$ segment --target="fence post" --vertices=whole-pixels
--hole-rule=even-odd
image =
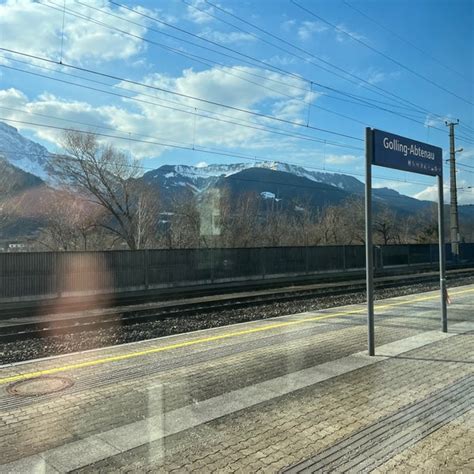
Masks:
[[[265,257],[264,253],[265,247],[260,247],[259,258],[260,256],[260,266],[262,275],[262,279],[265,279],[266,271],[265,261]]]
[[[343,271],[345,272],[347,270],[346,255],[346,245],[344,245],[342,246],[343,264]]]

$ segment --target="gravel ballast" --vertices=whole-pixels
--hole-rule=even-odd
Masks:
[[[0,344],[0,364],[5,364],[62,354],[132,342],[243,322],[269,318],[291,314],[353,304],[358,304],[364,302],[366,298],[365,293],[358,292],[335,296],[317,297],[304,297],[300,300],[285,302],[266,303],[246,308],[215,310],[184,317],[174,316],[150,322],[137,323],[124,326],[113,326],[101,329],[89,330],[77,333],[11,342]],[[435,290],[439,288],[439,283],[435,282],[430,283],[425,282],[416,284],[408,284],[400,287],[377,290],[375,295],[376,299],[382,299]],[[474,284],[474,276],[464,277],[450,279],[450,287]]]

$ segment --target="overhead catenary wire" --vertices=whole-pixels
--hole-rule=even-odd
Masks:
[[[223,123],[240,126],[246,128],[253,129],[291,138],[319,143],[327,143],[336,147],[355,150],[363,150],[363,148],[329,140],[325,140],[307,135],[288,131],[269,126],[264,126],[254,122],[246,121],[240,118],[236,118],[204,109],[197,109],[221,117],[228,117],[233,120],[224,119],[202,114],[196,111],[196,107],[194,107],[142,93],[137,93],[133,96],[124,95],[93,87],[48,76],[38,73],[0,64],[0,67],[13,70],[24,73],[75,86],[97,92],[100,92],[140,103],[157,106],[166,109],[188,114]],[[161,104],[157,102],[141,99],[137,97],[142,95],[156,99],[180,105],[183,107],[188,107],[192,110],[186,110]],[[135,91],[114,85],[113,86],[131,93]],[[92,80],[92,82],[107,85],[107,84]],[[85,80],[91,81],[91,79],[85,78],[81,78]],[[75,78],[76,76],[67,74]],[[61,73],[59,70],[55,72]]]
[[[106,129],[111,129],[108,127],[104,127],[100,125],[96,124],[86,124],[82,122],[74,121],[62,118],[61,120],[66,121],[68,121],[74,123],[78,123],[82,125],[89,126],[91,126]],[[47,116],[44,114],[37,114],[29,112],[31,114],[55,119],[53,118],[59,119],[56,117]],[[2,107],[0,108],[11,110],[16,110],[8,107]],[[322,140],[323,142],[331,144],[331,143],[326,140]],[[335,146],[344,146],[339,144],[335,144]],[[136,134],[138,136],[144,136],[146,135]],[[364,149],[360,148],[356,148],[361,151]],[[195,112],[191,112],[189,113],[194,114],[197,112],[193,111]],[[304,139],[308,139],[310,137],[304,137]],[[321,140],[315,139],[317,141],[321,142]],[[297,138],[301,138],[298,136],[294,137]],[[207,118],[209,117],[205,116],[203,117]],[[129,132],[125,132],[123,133],[127,133]],[[353,147],[351,148],[355,148],[357,147]]]
[[[414,117],[406,112],[402,114],[399,112],[393,111],[387,108],[388,106],[412,110],[412,108],[407,108],[403,106],[374,100],[374,99],[359,96],[355,94],[351,94],[323,84],[314,80],[299,76],[280,68],[276,68],[278,73],[295,77],[302,81],[306,81],[312,86],[314,84],[324,89],[330,90],[348,97],[354,98],[354,100],[349,100],[324,93],[324,97],[328,97],[332,99],[343,101],[357,105],[376,109],[395,114],[401,117],[409,119],[414,119]],[[76,2],[82,5],[101,12],[108,16],[112,16],[154,32],[161,34],[168,35],[162,31],[151,28],[148,26],[135,22],[99,8],[94,7],[81,2]],[[167,23],[121,4],[109,0],[109,3],[116,5],[135,13],[148,19],[154,20],[169,26]],[[291,88],[294,87],[305,91],[303,87],[295,86],[290,83],[286,83],[247,71],[240,72],[275,82],[286,85]],[[307,106],[318,108],[356,122],[361,123],[359,120],[353,118],[315,104],[312,104]],[[179,54],[192,59],[200,57],[187,53],[183,53],[172,48],[161,44],[156,45],[175,51]],[[224,65],[208,58],[200,58],[200,59],[213,62],[230,69],[238,69],[231,66]],[[253,58],[253,60],[263,64],[267,67],[276,67],[269,63]],[[387,105],[384,107],[370,103],[372,101]],[[189,43],[191,42],[172,36],[174,38]],[[211,51],[221,54],[223,52],[216,51],[211,49]],[[412,120],[416,122],[423,125],[422,121]],[[198,38],[204,40],[201,36],[193,35]],[[191,43],[195,46],[200,47],[204,46]],[[109,26],[102,22],[102,25],[106,27]],[[268,89],[268,87],[258,84],[262,87]],[[149,40],[142,38],[143,42]],[[237,54],[243,54],[235,50]],[[215,45],[220,43],[212,42]],[[244,55],[247,58],[252,56]],[[422,111],[417,113],[425,114]],[[307,58],[299,57],[304,60]],[[254,84],[256,82],[248,81]],[[237,76],[244,80],[244,78]],[[219,47],[225,47],[221,45]]]
[[[413,106],[409,107],[400,104],[389,103],[366,97],[360,96],[356,94],[352,94],[333,87],[328,86],[314,80],[298,76],[308,82],[319,86],[325,89],[333,91],[344,96],[351,97],[358,101],[357,104],[372,107],[389,112],[393,112],[388,109],[382,108],[371,103],[373,102],[393,107],[401,108],[424,114],[427,112],[421,112],[413,109]],[[183,0],[188,6],[227,24],[231,25],[243,32],[254,35],[254,37],[288,53],[306,62],[308,62],[333,74],[334,72],[326,69],[319,65],[313,63],[307,58],[298,55],[293,52],[284,49],[280,46],[269,42],[258,36],[224,20]],[[127,6],[112,0],[108,0],[109,3],[132,12],[145,18],[176,29],[175,25],[171,25],[157,18],[135,10]],[[260,60],[238,51],[232,49],[235,53],[254,60],[268,67],[277,69],[279,73],[295,76],[295,74],[266,62]],[[191,35],[203,41],[209,41],[213,44],[215,44],[222,48],[229,49],[229,48],[214,41],[211,41],[203,37],[190,32],[181,28],[177,28],[178,30]],[[365,82],[368,85],[383,90],[367,81],[365,81],[358,76],[359,81]],[[242,19],[239,20],[253,26],[258,29],[263,30],[256,26],[249,23]],[[340,101],[342,99],[334,96],[324,95]],[[307,54],[312,54],[293,45],[292,46],[303,51]],[[348,81],[358,86],[361,82]],[[231,13],[221,9],[221,11],[231,14]],[[106,14],[110,13],[100,10]],[[202,47],[200,44],[194,46]],[[141,25],[145,28],[150,28],[143,25]],[[270,33],[266,32],[268,34],[277,37]],[[160,30],[159,34],[164,34]],[[341,78],[348,80],[346,77]],[[125,19],[124,21],[129,21]]]
[[[239,55],[240,56],[248,59],[280,73],[292,77],[301,78],[303,77],[292,72],[270,63],[241,52],[212,40],[196,34],[189,31],[166,22],[154,16],[149,15],[143,12],[135,10],[125,5],[112,0],[106,0],[111,4],[134,13],[142,17],[168,27],[176,30],[200,40],[214,45]],[[320,83],[312,79],[302,78],[309,83],[311,80],[314,84],[342,95],[363,101],[371,101],[380,103],[386,105],[403,108],[410,110],[412,109],[402,105],[383,102],[372,98],[364,97],[349,93]],[[194,9],[201,11],[206,14],[212,16],[220,21],[225,21],[218,17],[215,17],[207,12],[198,8],[194,5],[184,2]],[[307,62],[312,62],[305,58],[297,55],[293,52],[288,51],[288,53]],[[356,85],[360,83],[341,76],[344,79]],[[333,74],[335,73],[319,65],[316,66]],[[247,33],[249,33],[237,26],[233,25],[236,28]],[[198,44],[192,43],[195,46],[202,48],[204,47]],[[223,54],[222,52],[211,50],[219,54]],[[182,39],[180,40],[189,43],[189,41]],[[170,34],[159,31],[162,34]],[[261,40],[257,35],[253,35]],[[281,49],[283,48],[273,45]],[[243,59],[239,58],[240,62]],[[175,39],[180,39],[175,37]]]
[[[355,119],[344,114],[339,113],[315,104],[311,104],[312,107],[319,108],[342,117],[364,125],[369,125],[364,123],[357,119]],[[109,27],[120,32],[124,34],[130,35],[137,38],[147,42],[155,43],[143,38],[137,35],[134,35],[106,24],[102,22],[98,22],[100,24],[105,27]],[[110,13],[94,7],[90,6],[89,8],[100,11],[108,15],[123,19],[123,20],[140,26],[144,28],[148,28],[147,26],[131,21]],[[379,107],[375,107],[384,110],[390,113],[394,113],[399,116],[420,124],[424,126],[424,123],[411,117]],[[79,15],[79,17],[96,23],[98,21],[82,16],[84,15]],[[437,127],[433,126],[432,128],[446,133],[446,131]],[[248,80],[237,75],[241,79],[256,84],[256,83]],[[464,137],[458,137],[465,141],[469,140]],[[183,54],[173,48],[171,48],[179,54]],[[280,92],[282,91],[273,91],[280,94],[285,95]],[[87,5],[81,2],[77,2],[82,5],[87,6]],[[134,13],[141,14],[132,9],[131,9]],[[191,56],[185,54],[186,57],[193,57]],[[301,102],[307,104],[306,100]],[[295,98],[292,96],[288,96],[292,99]],[[157,44],[160,46],[164,46],[165,45]],[[302,99],[297,98],[298,101]],[[167,46],[164,47],[168,48]]]
[[[213,41],[210,42],[219,46],[219,47],[229,49],[237,54],[248,58],[252,58],[253,62],[227,54],[222,52],[187,40],[170,34],[161,30],[155,29],[145,25],[137,23],[106,11],[78,2],[80,4],[102,12],[107,15],[111,15],[125,21],[142,27],[148,30],[203,49],[210,51],[255,67],[255,62],[266,67],[266,70],[306,82],[336,93],[343,96],[339,97],[325,92],[323,97],[335,100],[361,106],[386,110],[371,102],[408,110],[412,109],[395,104],[391,104],[355,94],[352,94],[293,73],[264,61],[242,53]],[[223,66],[230,69],[236,69],[248,75],[265,79],[265,80],[283,85],[306,92],[306,88],[298,86],[293,83],[281,81],[267,76],[263,76],[254,72],[242,71],[238,68],[227,65]],[[174,26],[156,18],[121,4],[121,8],[128,10],[148,19],[170,27]],[[181,28],[177,29],[204,41],[208,41],[206,38],[201,37]],[[221,64],[208,58],[204,58],[206,60]],[[108,1],[115,5],[119,5],[117,2]],[[347,97],[354,100],[342,98]]]
[[[322,17],[311,10],[303,6],[294,0],[290,0],[293,4],[317,19],[328,25],[337,31],[342,33],[349,37],[353,40],[397,65],[397,66],[402,68],[419,78],[436,87],[442,91],[470,105],[474,105],[472,100],[467,99],[439,84],[428,77],[420,73],[380,50],[376,48],[349,32]]]
[[[407,102],[406,100],[387,90],[382,88],[347,70],[338,66],[323,58],[291,42],[280,37],[269,31],[262,28],[247,20],[242,18],[212,2],[205,0],[205,2],[217,10],[238,20],[292,48],[305,54],[337,70],[346,75],[345,77],[312,61],[304,57],[303,60],[321,69],[356,85],[360,85],[373,93],[380,95],[387,99]],[[199,11],[220,21],[226,22],[221,18],[211,14],[207,11],[202,9],[195,5],[192,5],[185,0],[181,0],[186,4]],[[275,47],[293,56],[301,59],[301,57],[295,53],[287,50],[279,45],[271,44]],[[241,28],[236,25],[232,25],[242,31],[249,32]],[[257,35],[261,41],[268,42]],[[348,79],[347,75],[353,79]]]
[[[258,123],[245,120],[245,119],[202,108],[197,108],[182,102],[175,101],[154,95],[136,91],[129,88],[122,87],[117,84],[111,84],[92,79],[84,76],[80,76],[55,69],[46,67],[9,57],[0,55],[0,57],[35,68],[78,79],[93,83],[111,87],[128,92],[134,92],[136,96],[126,96],[127,100],[134,101],[137,96],[149,97],[162,102],[178,105],[181,107],[187,107],[195,112],[188,112],[194,115],[201,116],[210,119],[214,119],[214,117],[197,113],[196,109],[216,116],[230,119],[232,120],[220,120],[222,122],[240,126],[288,136],[299,139],[313,141],[320,143],[327,143],[331,145],[343,148],[362,150],[363,148],[353,146],[339,142],[325,140],[303,134],[292,132],[288,132],[283,129],[281,129],[267,125],[264,126]],[[14,69],[24,73],[31,74],[33,72],[21,69]],[[170,108],[170,109],[185,113],[186,111],[179,109]],[[162,105],[151,101],[150,104],[160,106]],[[50,76],[40,76],[48,79]],[[10,66],[4,65],[5,68],[11,68]],[[75,83],[79,87],[83,86]],[[247,126],[244,124],[251,124]],[[102,91],[108,93],[108,91]]]
[[[68,8],[67,12],[75,17],[89,21],[105,28],[111,29],[125,35],[130,36],[153,45],[167,50],[184,57],[198,62],[203,65],[211,67],[209,63],[213,63],[230,70],[235,70],[247,75],[249,75],[284,85],[290,88],[294,88],[306,92],[303,87],[281,81],[278,81],[270,77],[261,75],[244,70],[240,68],[226,65],[212,59],[203,57],[174,48],[168,45],[147,39],[139,36],[98,20],[90,18]],[[139,23],[93,6],[77,1],[77,3],[91,9],[124,21],[157,33],[164,34],[164,32],[149,27]],[[292,99],[300,101],[307,105],[309,103],[296,96],[293,96],[269,87],[261,83],[255,82],[233,73],[224,70],[223,73],[233,76],[262,88]],[[328,109],[324,109],[331,113],[338,113]],[[49,3],[56,5],[53,1]],[[50,5],[40,4],[50,7]]]
[[[107,15],[122,19],[122,20],[133,24],[138,25],[143,28],[147,29],[150,28],[145,25],[132,21],[105,11],[88,5],[81,2],[77,2],[77,3],[106,14]],[[139,39],[146,42],[151,42],[152,44],[156,44],[154,41],[148,40],[137,35],[132,34],[103,23],[102,21],[97,23],[105,27],[111,28],[124,34],[130,35]],[[347,119],[352,120],[358,123],[362,123],[363,125],[367,125],[356,119],[320,106],[315,104],[312,104],[313,107],[320,108],[330,113],[334,113],[335,114],[343,117]],[[424,123],[409,116],[405,115],[380,107],[375,107],[384,110],[390,113],[394,113],[399,116],[420,124],[424,126],[426,125]],[[149,16],[142,13],[119,4],[115,2],[108,2],[116,5],[120,5],[123,8],[125,8],[139,15],[149,17]],[[186,54],[172,48],[171,49],[177,52],[177,54],[181,54],[194,60],[200,61],[200,59],[196,59],[196,57],[192,55]],[[89,21],[98,22],[95,20],[93,20],[80,14],[71,13]],[[447,132],[443,129],[433,126],[433,128],[444,133]],[[240,76],[236,76],[241,79],[256,84],[254,81],[250,81]],[[468,138],[459,136],[462,140],[466,141],[470,140]],[[167,45],[158,44],[158,46],[164,47],[169,49],[170,47],[166,46]],[[51,4],[54,3],[49,0]],[[280,90],[277,92],[281,94]],[[227,71],[222,71],[225,73]],[[296,100],[301,100],[300,98]],[[303,101],[305,104],[307,102]],[[202,38],[198,36],[198,38]]]
[[[206,116],[206,118],[207,118],[207,117]]]
[[[290,137],[291,138],[317,142],[343,148],[354,149],[354,150],[363,151],[362,147],[356,147],[339,143],[298,134],[283,132],[285,131],[271,129],[267,130],[267,128],[240,124],[236,122],[226,120],[218,119],[197,113],[195,108],[191,111],[187,111],[171,107],[172,110],[188,113],[194,116],[200,116],[207,119],[213,119],[225,123],[229,123],[267,132]],[[74,123],[87,126],[91,126],[108,130],[117,130],[98,124],[90,124],[70,119],[56,117],[49,115],[27,111],[28,114]],[[13,111],[17,111],[25,113],[25,111],[16,108],[0,106],[0,109]],[[143,101],[134,97],[124,96],[119,95],[121,97],[142,102],[153,104],[156,105],[153,102]],[[157,138],[146,135],[134,133],[137,136],[148,138]],[[68,84],[77,85],[81,87],[90,88],[87,86],[66,82]],[[30,74],[38,75],[32,72],[20,70],[20,71]],[[0,65],[0,67],[5,67],[10,68],[10,66]],[[92,90],[102,90],[93,88]],[[104,92],[111,93],[108,91],[102,91]],[[112,93],[112,95],[118,95],[116,94]],[[129,133],[128,131],[123,133]]]
[[[95,124],[46,114],[35,112],[28,110],[10,107],[0,106],[0,109],[22,113],[26,115],[31,115],[63,122],[71,123],[88,127],[91,129],[95,128],[128,134],[129,138],[132,132],[128,130],[123,130],[99,124]],[[134,132],[133,133],[134,136],[156,140],[163,140],[163,137],[157,137]],[[294,163],[285,161],[280,163],[297,166],[303,166],[303,165],[293,162]],[[203,147],[202,150],[221,151],[219,149],[207,147]],[[323,141],[324,147],[323,152],[324,158],[327,151],[325,151],[327,142]],[[165,139],[172,143],[182,144],[184,143],[173,140]],[[330,170],[333,172],[339,172],[348,174],[348,172],[341,170]],[[195,130],[193,132],[193,151],[195,150],[194,146],[195,142],[194,134]],[[442,163],[444,168],[449,169],[449,167],[446,163]],[[320,170],[326,170],[324,162],[323,168],[313,168]],[[249,157],[246,155],[240,154],[235,156]],[[465,166],[469,168],[474,168],[467,165],[460,164],[461,166]],[[359,151],[363,151],[365,148],[358,148]],[[311,166],[305,166],[304,167],[312,169]],[[265,158],[265,162],[271,159]],[[257,159],[255,156],[251,159]],[[362,177],[362,174],[357,175]]]
[[[248,128],[301,140],[323,143],[342,148],[358,150],[362,150],[362,148],[342,143],[310,136],[298,133],[285,131],[268,125],[265,126],[239,118],[237,119],[228,115],[204,109],[199,110],[221,117],[229,118],[229,120],[202,114],[197,112],[195,107],[182,103],[140,92],[133,96],[125,95],[89,86],[52,77],[10,66],[0,63],[0,67],[40,77],[74,86],[91,90],[97,92],[102,92],[114,96],[150,105],[155,105],[162,108],[176,111],[182,113],[186,113],[195,116],[199,116],[207,119]],[[30,63],[15,59],[11,60],[38,68],[75,78],[115,88],[129,92],[136,92],[120,86],[116,84],[109,84],[81,76],[75,75]],[[181,107],[187,107],[192,110],[185,110],[181,108],[172,107],[147,100],[139,99],[136,95],[141,96],[151,97],[156,100],[179,105]]]
[[[240,69],[232,66],[228,66],[214,60],[183,51],[120,29],[116,27],[95,19],[89,18],[68,8],[66,13],[123,34],[164,49],[207,66],[211,67],[211,62],[225,68],[221,70],[224,74],[235,77],[264,89],[269,90],[282,96],[301,102],[306,106],[316,108],[362,125],[366,126],[367,124],[355,118],[327,108],[317,104],[313,104],[301,98],[287,94],[279,90],[276,90],[258,82],[253,81],[234,73],[229,72],[227,69],[236,70],[244,74],[253,76],[272,81],[272,79],[258,74]],[[163,34],[163,32],[144,25],[92,6],[80,2],[76,2],[82,5],[107,15],[158,33]],[[382,107],[360,102],[360,104],[392,113],[392,111]],[[403,115],[398,112],[396,114],[409,119],[413,118],[405,112]],[[57,10],[59,9],[43,3],[41,4]],[[293,87],[293,84],[288,84],[289,88]],[[413,119],[418,123],[422,124],[422,122]],[[304,90],[301,86],[296,88]],[[299,80],[307,80],[299,77]],[[57,5],[49,0],[53,5]],[[310,81],[312,85],[314,81]]]
[[[423,111],[423,113],[431,115],[443,121],[444,120],[444,116],[430,111],[422,106],[416,104],[411,101],[396,94],[373,84],[366,80],[328,62],[332,66],[337,68],[354,77],[361,81],[364,88],[373,87],[387,95],[394,97],[398,100],[410,105],[411,109],[415,111]],[[207,0],[203,0],[208,4],[217,10],[234,18],[271,37],[300,51],[317,59],[322,60],[310,52],[276,35],[271,32],[260,27],[238,16],[234,13],[227,10]],[[194,5],[189,4],[186,0],[182,0],[183,2],[195,9],[218,20],[223,21],[220,17],[215,16],[204,10]],[[238,28],[242,31],[247,31],[237,27],[235,24],[234,27]],[[277,45],[274,46],[280,49],[282,48]],[[110,2],[113,0],[107,0]]]
[[[306,124],[246,109],[230,105],[207,99],[197,97],[157,86],[119,77],[113,74],[102,72],[79,66],[70,64],[63,62],[61,66],[73,69],[122,82],[125,82],[133,85],[171,94],[184,98],[212,105],[274,121],[286,124],[331,134],[351,139],[362,142],[362,138],[351,135],[338,132],[331,130],[313,126],[306,126]],[[0,51],[16,54],[23,56],[50,63],[60,65],[57,61],[51,59],[14,50],[7,48],[0,47]]]

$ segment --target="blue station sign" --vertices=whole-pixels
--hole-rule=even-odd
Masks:
[[[442,176],[442,150],[441,148],[383,131],[375,129],[373,129],[373,138],[372,164],[385,167],[427,175],[436,176]]]

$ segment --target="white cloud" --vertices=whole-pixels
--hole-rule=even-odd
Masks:
[[[295,64],[297,62],[295,57],[288,55],[275,55],[273,56],[267,60],[268,63],[279,66],[287,66]]]
[[[344,154],[340,155],[336,154],[328,154],[330,155],[326,155],[325,160],[326,163],[339,165],[346,165],[353,164],[358,162],[362,162],[362,157],[350,154]]]
[[[138,102],[127,99],[116,100],[110,105],[93,105],[82,99],[78,100],[65,99],[45,92],[32,100],[16,88],[0,91],[1,104],[26,111],[8,111],[7,118],[94,131],[94,129],[110,134],[152,141],[185,144],[189,146],[243,149],[274,149],[277,142],[280,151],[293,140],[275,136],[264,131],[240,127],[232,123],[219,122],[206,117],[215,112],[227,115],[224,119],[232,122],[251,121],[257,125],[276,124],[263,117],[252,117],[242,111],[226,109],[210,103],[202,103],[186,97],[177,97],[164,92],[155,91],[156,99],[144,98],[152,103]],[[142,81],[150,85],[176,91],[184,95],[199,97],[213,102],[227,104],[238,108],[258,111],[273,106],[277,113],[292,120],[300,120],[306,116],[304,101],[308,94],[303,90],[271,82],[271,79],[289,81],[276,73],[248,67],[238,67],[238,73],[251,72],[264,77],[253,85],[225,73],[236,70],[218,67],[203,71],[185,70],[181,76],[175,77],[157,74],[148,75]],[[160,156],[166,148],[149,143],[130,143],[133,154],[140,158]],[[18,125],[18,127],[32,131],[40,138],[56,145],[60,143],[60,131],[29,125]],[[120,87],[128,87],[132,96],[143,99],[139,92],[153,94],[151,90],[121,82]],[[187,113],[157,106],[159,103],[191,112]],[[296,78],[290,80],[295,86],[302,87],[305,83]],[[124,147],[124,140],[115,140],[116,145]],[[289,99],[282,99],[280,91],[290,95]],[[160,99],[173,100],[177,105],[162,101]],[[113,130],[101,130],[99,126],[112,128]],[[48,114],[61,120],[47,118]],[[271,86],[272,90],[260,86]],[[32,114],[43,114],[39,118]]]
[[[456,155],[457,160],[462,162],[466,162],[472,166],[474,166],[474,162],[473,164],[472,160],[474,157],[474,147],[470,147],[463,144],[463,148],[462,152],[458,152]]]
[[[213,29],[207,29],[202,32],[200,36],[206,38],[215,42],[226,44],[230,44],[240,42],[256,41],[256,38],[250,34],[238,31],[224,32]]]
[[[203,161],[199,162],[194,166],[197,168],[205,168],[209,166],[209,164],[207,162]]]
[[[296,20],[292,19],[291,19],[284,21],[281,25],[281,29],[286,32],[287,32],[291,31],[293,27],[297,24]]]
[[[2,107],[16,107],[24,105],[27,100],[27,96],[18,90],[13,88],[4,90],[0,90],[0,103]]]
[[[459,189],[458,194],[458,203],[461,204],[474,204],[474,186],[470,186],[472,187],[465,187],[461,189]]]
[[[438,185],[433,185],[427,187],[422,191],[415,194],[414,196],[416,199],[433,201],[438,202]],[[443,189],[444,199],[445,203],[448,202],[449,196],[449,185],[444,183]]]
[[[289,33],[296,34],[300,40],[305,41],[311,40],[314,34],[315,34],[324,32],[328,30],[328,27],[319,22],[311,21],[303,21],[299,22],[294,19],[290,19],[283,22],[280,27],[284,32]]]
[[[462,177],[462,170],[459,169],[457,178],[458,198],[458,204],[474,204],[474,182],[473,175],[470,175],[465,178]],[[420,192],[414,195],[415,198],[429,200],[438,202],[438,189],[437,185],[433,185],[427,187]],[[445,177],[445,182],[443,186],[444,201],[448,205],[450,201],[450,190],[449,179]]]
[[[378,181],[375,179],[373,183],[373,188],[390,188],[398,191],[401,192],[407,193],[407,188],[413,188],[413,184],[409,182],[398,181],[394,180],[389,180],[383,179],[385,180]]]
[[[212,22],[215,19],[206,13],[213,14],[215,13],[215,8],[206,4],[205,0],[193,0],[190,5],[187,6],[187,18],[191,21],[195,23],[200,25]]]
[[[297,34],[300,40],[307,41],[311,39],[315,33],[320,33],[326,31],[327,27],[317,22],[309,21],[303,21],[300,25],[297,30]]]
[[[446,116],[436,116],[431,114],[427,114],[425,118],[424,126],[427,127],[444,127],[446,121],[453,121],[453,118],[451,114],[447,114]]]
[[[145,44],[139,39],[145,35],[146,28],[128,23],[124,20],[131,20],[138,23],[144,23],[144,19],[136,13],[123,9],[113,7],[99,0],[89,0],[88,4],[104,11],[100,12],[72,2],[66,3],[66,8],[86,17],[99,21],[128,32],[139,37],[134,38],[109,29],[82,18],[75,17],[66,13],[64,24],[64,36],[62,26],[63,15],[60,8],[56,9],[50,8],[44,4],[28,0],[10,0],[0,5],[0,30],[2,34],[2,46],[8,48],[60,60],[62,38],[63,40],[63,60],[76,63],[87,60],[99,62],[117,59],[127,59],[141,53],[145,48]],[[137,11],[153,15],[151,11],[138,6]],[[124,18],[123,20],[108,16],[109,12]],[[53,2],[49,5],[55,8],[59,3]]]
[[[336,40],[339,42],[343,42],[347,40],[357,39],[360,40],[366,40],[366,38],[362,35],[358,33],[351,30],[343,24],[342,23],[337,25],[338,30],[336,30]],[[352,38],[348,37],[349,34]]]

